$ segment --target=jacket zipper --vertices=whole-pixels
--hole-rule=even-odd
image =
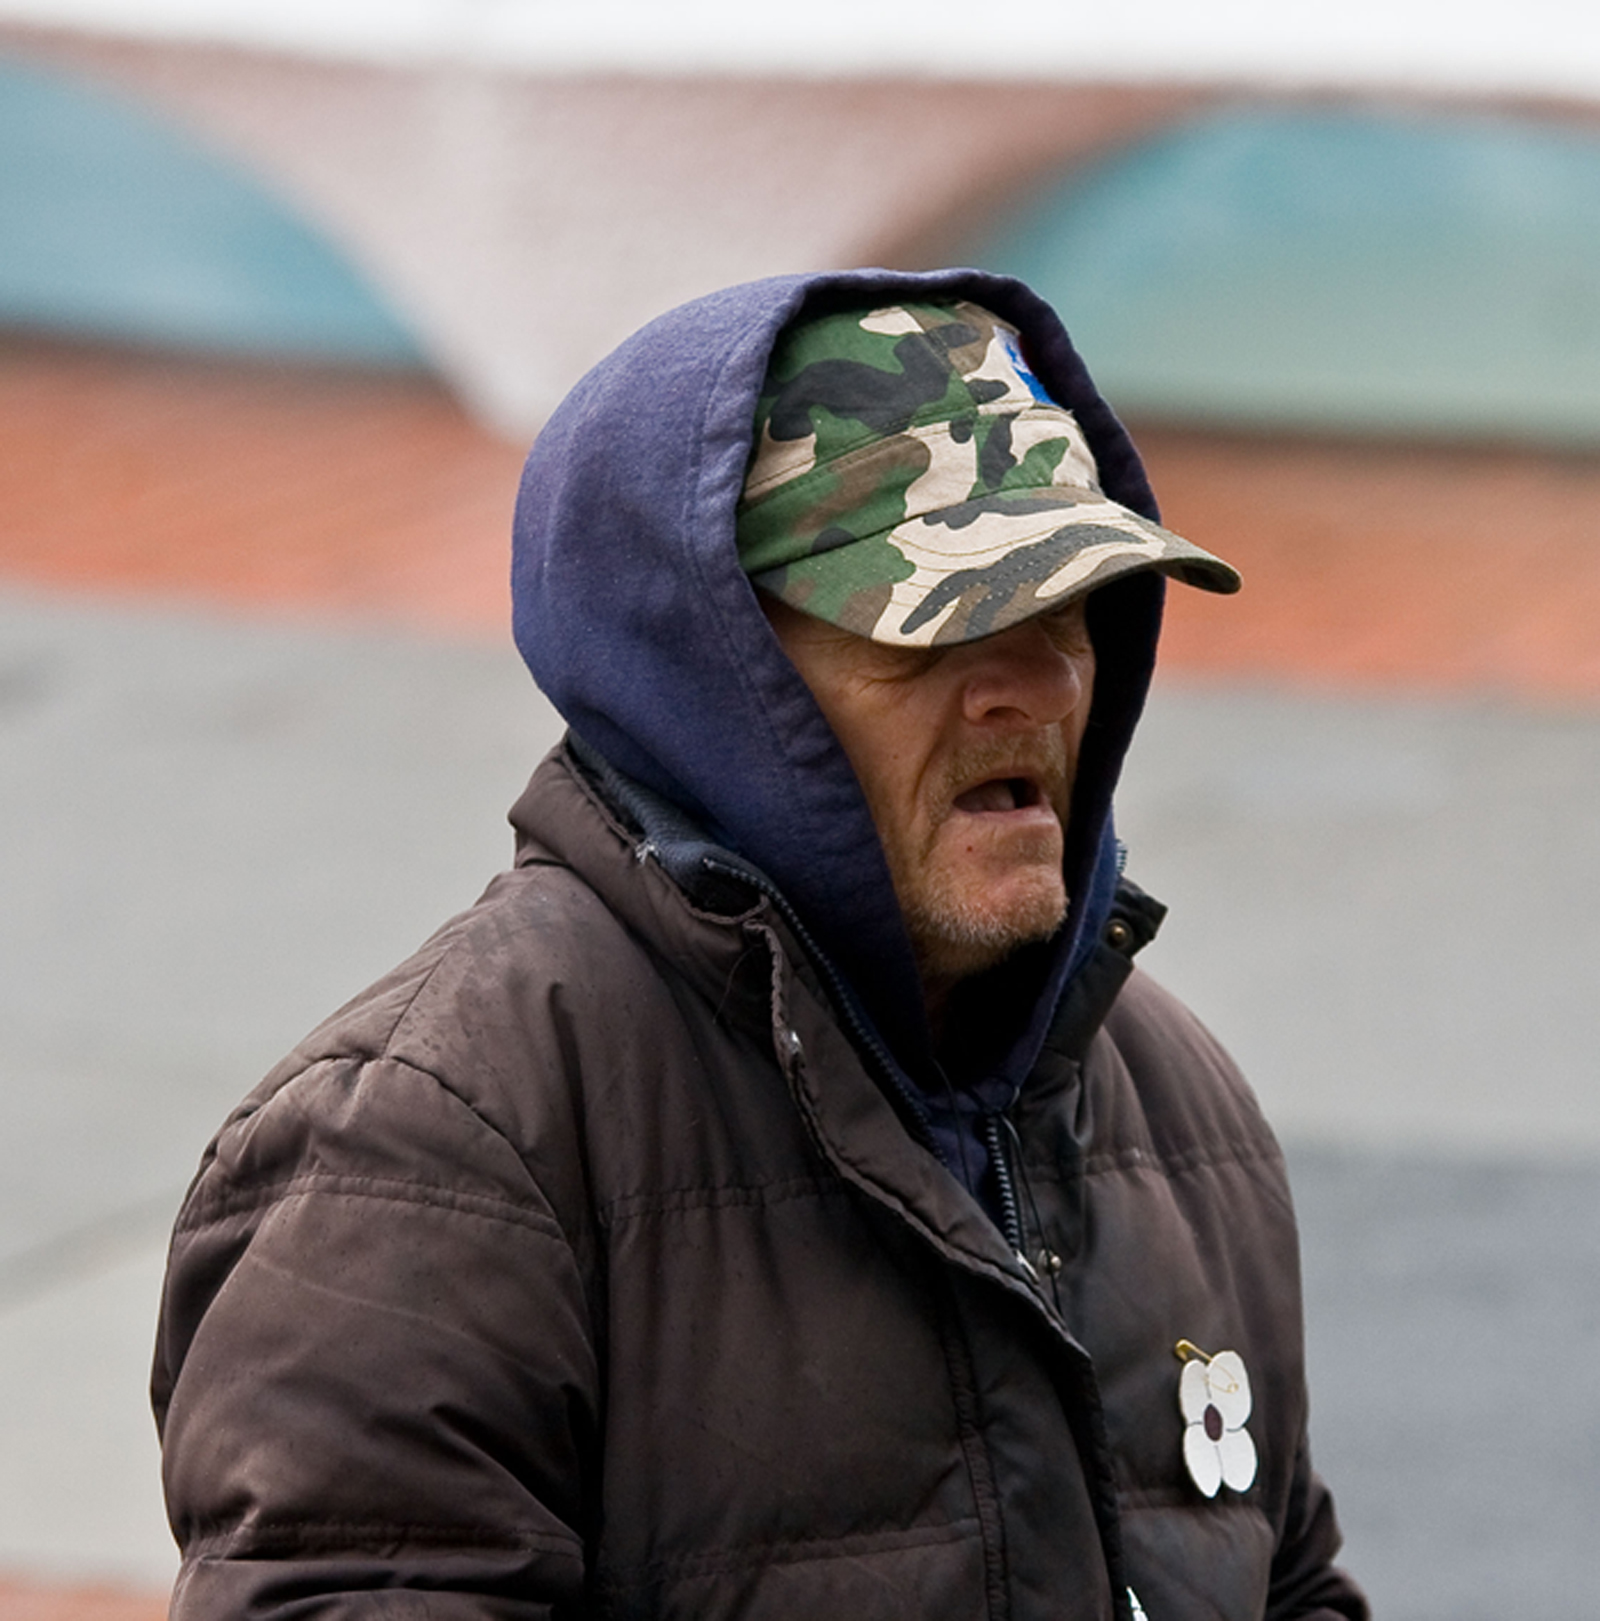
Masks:
[[[860,1050],[864,1051],[905,1103],[917,1128],[922,1145],[954,1174],[931,1129],[925,1107],[882,1044],[880,1038],[857,1011],[852,993],[825,953],[821,952],[782,894],[756,869],[707,857],[702,858],[703,868],[752,884],[776,906],[829,986],[842,1022]],[[995,1176],[1002,1216],[1001,1229],[1006,1242],[1030,1279],[1039,1282],[1039,1272],[1026,1253],[1019,1201],[1000,1113],[984,1116],[985,1139]]]
[[[926,1108],[877,1035],[856,1008],[852,992],[827,956],[820,950],[781,892],[754,867],[706,856],[701,859],[704,868],[751,884],[774,904],[828,984],[844,1028],[905,1103],[916,1138],[951,1174],[957,1174],[934,1137]],[[1001,1234],[1030,1281],[1039,1286],[1040,1271],[1026,1252],[1021,1212],[1011,1160],[1007,1149],[1004,1117],[998,1112],[984,1116],[984,1135],[993,1168],[1001,1210]]]
[[[984,1135],[994,1176],[1000,1209],[1002,1231],[1008,1245],[1031,1276],[1035,1275],[1035,1269],[1025,1253],[1022,1223],[1015,1182],[1000,1114],[992,1113],[984,1117]]]

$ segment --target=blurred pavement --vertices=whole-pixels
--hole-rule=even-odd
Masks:
[[[1592,1528],[1600,1522],[1600,1388],[1586,1360],[1600,1330],[1600,1003],[1600,711],[1330,696],[1164,680],[1130,766],[1121,814],[1132,875],[1174,908],[1146,966],[1187,997],[1243,1061],[1288,1144],[1304,1221],[1317,1457],[1339,1493],[1353,1566],[1388,1621],[1589,1621]],[[143,1395],[166,1226],[205,1140],[228,1108],[301,1033],[473,898],[511,852],[503,814],[557,728],[508,645],[92,599],[7,585],[0,594],[0,1293],[0,1571],[159,1589],[176,1564],[161,1517],[154,1438]]]

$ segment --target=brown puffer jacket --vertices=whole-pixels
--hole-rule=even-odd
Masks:
[[[1131,1584],[1151,1621],[1365,1616],[1363,1600],[1331,1563],[1338,1541],[1330,1502],[1307,1460],[1296,1242],[1281,1158],[1248,1090],[1203,1028],[1127,961],[1148,930],[1142,907],[1125,908],[1069,1000],[1016,1119],[1034,1239],[1062,1261],[1041,1283],[974,1201],[909,1134],[842,1034],[802,952],[766,900],[727,916],[691,904],[561,751],[541,767],[517,809],[519,864],[412,959],[317,1030],[231,1117],[208,1152],[175,1232],[154,1376],[171,1516],[185,1556],[171,1614],[180,1621],[274,1617],[678,1617],[704,1621],[882,1621],[1127,1617]],[[1241,1353],[1253,1378],[1256,1484],[1206,1500],[1185,1475],[1178,1396],[1177,1339]]]

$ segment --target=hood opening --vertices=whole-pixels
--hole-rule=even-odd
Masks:
[[[588,745],[620,771],[664,798],[775,883],[850,986],[883,1043],[916,1085],[932,1095],[941,1087],[917,971],[870,813],[844,752],[768,623],[736,556],[735,517],[750,451],[756,400],[776,336],[797,314],[915,300],[972,299],[1018,327],[1030,367],[1053,396],[1074,412],[1094,453],[1106,494],[1152,519],[1159,517],[1132,444],[1097,392],[1053,312],[1017,281],[968,270],[917,274],[867,271],[775,279],[726,290],[668,313],[632,337],[580,382],[552,417],[528,458],[516,512],[512,586],[517,643],[536,682]],[[1109,802],[1152,671],[1164,585],[1158,575],[1130,574],[1091,597],[1090,627],[1097,651],[1096,693],[1075,784],[1064,868],[1073,907],[1061,934],[961,988],[959,1005],[973,1009],[960,1084],[1012,1086],[1025,1075],[1044,1038],[1056,1000],[1109,913],[1116,863]]]

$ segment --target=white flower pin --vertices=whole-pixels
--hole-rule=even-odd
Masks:
[[[1252,1486],[1257,1472],[1257,1452],[1245,1425],[1252,1412],[1250,1383],[1242,1357],[1230,1349],[1209,1356],[1187,1340],[1179,1340],[1174,1350],[1184,1363],[1179,1385],[1179,1406],[1186,1425],[1182,1445],[1186,1466],[1196,1486],[1207,1498],[1214,1497],[1222,1484],[1240,1493]]]

